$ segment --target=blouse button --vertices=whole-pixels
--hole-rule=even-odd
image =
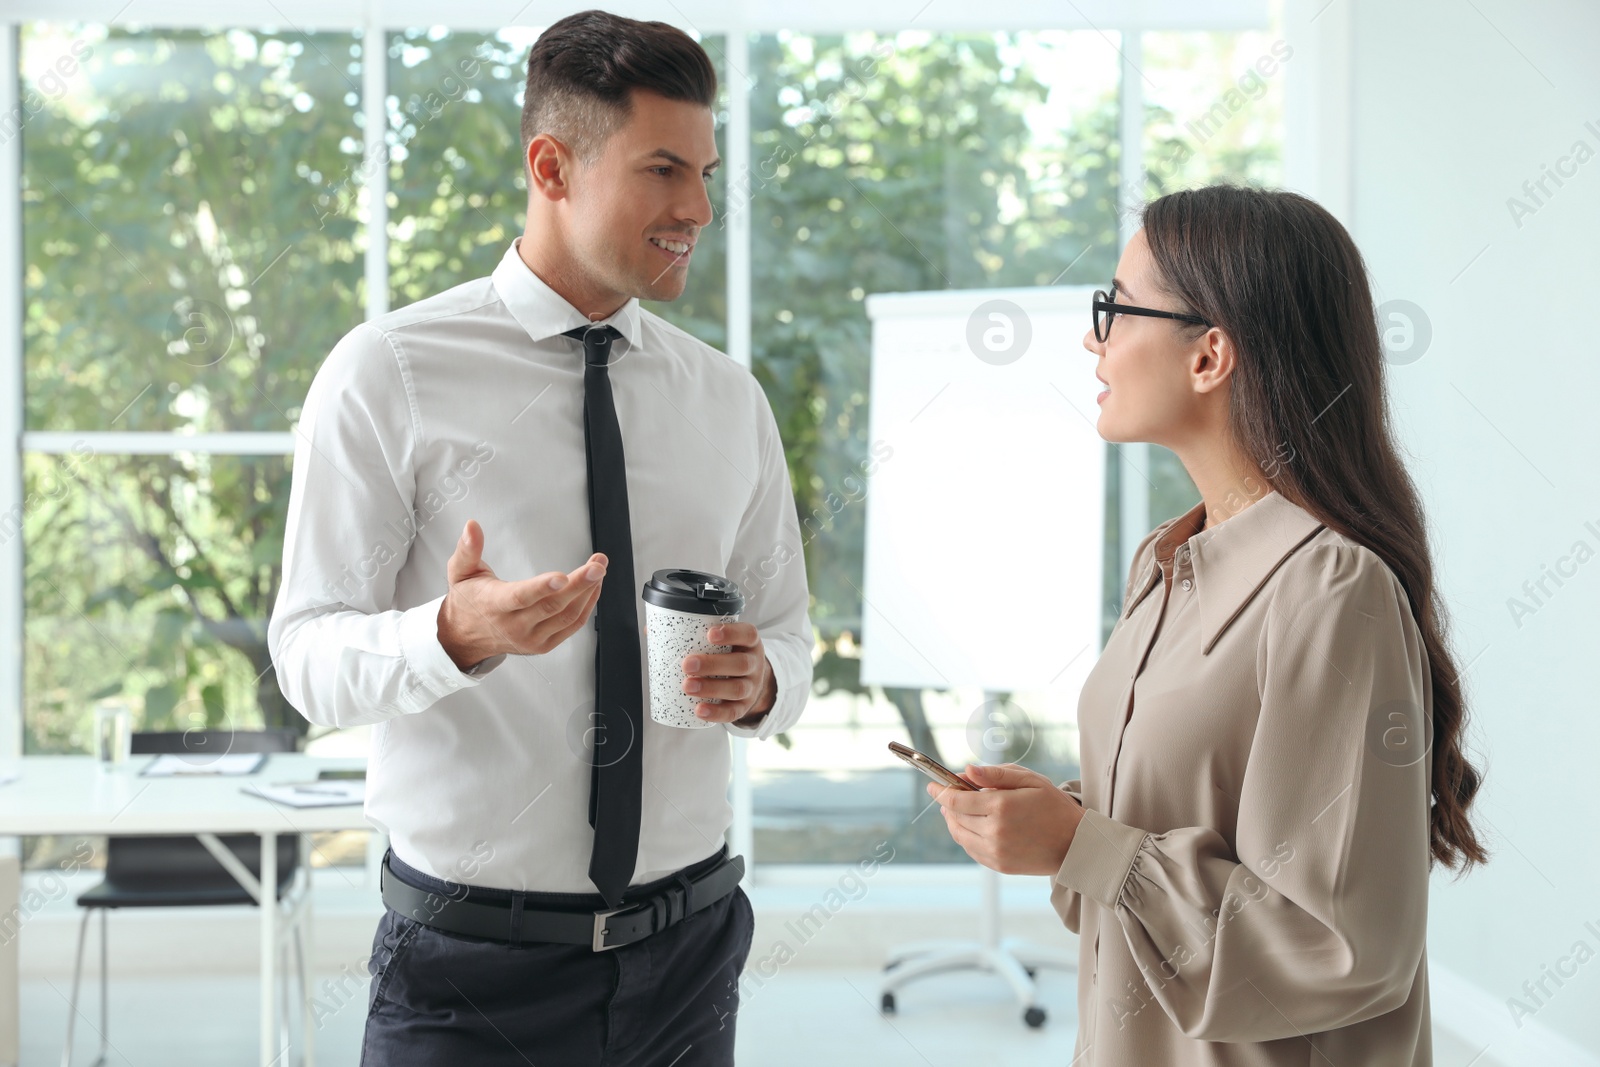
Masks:
[[[1185,591],[1189,591],[1192,587],[1192,579],[1185,578],[1182,582],[1182,587]]]

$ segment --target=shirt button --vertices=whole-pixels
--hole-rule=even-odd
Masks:
[[[1182,582],[1182,587],[1185,591],[1189,591],[1192,587],[1192,579],[1185,578]]]

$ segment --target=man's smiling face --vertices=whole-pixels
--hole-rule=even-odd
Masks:
[[[713,217],[707,186],[720,162],[716,147],[712,111],[697,103],[670,100],[653,92],[634,90],[629,117],[605,141],[598,156],[575,174],[569,193],[571,211],[569,235],[577,265],[593,285],[624,297],[669,301],[678,298],[684,290],[695,243]]]

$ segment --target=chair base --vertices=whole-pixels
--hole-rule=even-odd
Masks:
[[[1036,971],[1044,966],[1076,971],[1076,962],[1065,953],[1012,938],[1006,938],[992,945],[979,941],[944,940],[913,943],[891,951],[880,986],[880,1009],[885,1015],[897,1012],[896,991],[915,979],[932,974],[958,970],[975,970],[1000,976],[1008,983],[1023,1010],[1022,1019],[1031,1029],[1043,1026],[1047,1018],[1047,1010],[1037,1003]]]

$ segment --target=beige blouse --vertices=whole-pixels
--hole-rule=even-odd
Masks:
[[[1425,649],[1400,582],[1375,553],[1330,530],[1276,491],[1203,532],[1204,504],[1158,527],[1139,545],[1121,615],[1082,691],[1079,709],[1082,779],[1063,784],[1087,809],[1052,887],[1052,903],[1068,928],[1080,934],[1079,1029],[1073,1067],[1162,1067],[1166,1065],[1421,1067],[1432,1063],[1425,938],[1429,873],[1431,686]]]

